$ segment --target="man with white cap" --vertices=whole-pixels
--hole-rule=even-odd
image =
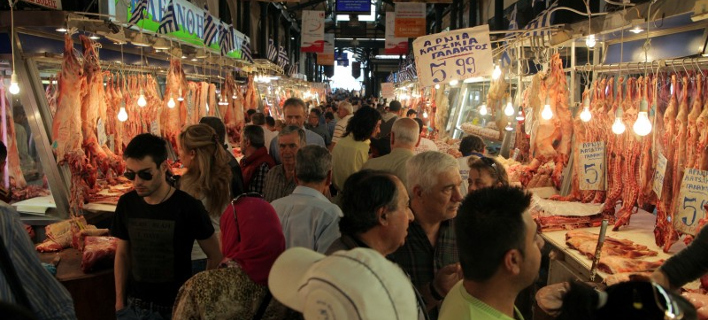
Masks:
[[[269,274],[268,285],[273,297],[285,305],[303,314],[305,320],[318,319],[376,319],[399,320],[416,319],[417,313],[416,299],[410,281],[402,270],[373,249],[359,248],[348,251],[339,251],[327,257],[321,254],[305,248],[297,247],[285,251],[275,262]]]

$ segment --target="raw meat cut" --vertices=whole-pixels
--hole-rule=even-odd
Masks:
[[[117,238],[104,236],[87,236],[85,239],[85,244],[82,257],[81,268],[84,273],[88,273],[100,268],[108,267],[112,267],[117,247]]]
[[[82,215],[81,217],[73,218],[45,226],[45,231],[47,238],[43,243],[37,245],[36,248],[39,252],[46,252],[59,251],[72,245],[72,228],[83,229],[88,225],[85,219]]]
[[[598,264],[598,270],[610,274],[633,272],[650,272],[655,270],[663,264],[663,260],[653,262],[649,261],[645,261],[628,258],[611,256],[601,257],[601,258]]]
[[[699,320],[708,320],[708,295],[700,293],[686,292],[682,293],[682,295],[685,298],[696,308],[697,314]]]
[[[606,237],[602,250],[601,257],[610,256],[614,256],[630,258],[635,258],[651,256],[655,256],[659,253],[649,249],[645,246],[636,244],[629,240]],[[578,250],[590,259],[594,258],[598,237],[598,235],[590,232],[579,230],[566,232],[566,244],[571,248]]]

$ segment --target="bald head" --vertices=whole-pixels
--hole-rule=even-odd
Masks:
[[[416,121],[412,119],[408,118],[400,118],[394,122],[391,131],[391,148],[414,148],[418,144],[419,138],[419,127]]]

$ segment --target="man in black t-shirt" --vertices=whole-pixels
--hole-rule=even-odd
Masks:
[[[119,239],[115,259],[116,314],[118,319],[158,319],[156,313],[164,319],[171,319],[173,301],[180,287],[191,275],[191,254],[193,243],[196,239],[207,256],[207,269],[216,268],[222,257],[217,238],[207,212],[201,202],[182,191],[173,188],[166,180],[167,163],[166,158],[166,142],[159,137],[146,133],[134,137],[125,149],[126,170],[125,176],[132,181],[135,190],[125,194],[119,199],[111,228],[111,234]]]

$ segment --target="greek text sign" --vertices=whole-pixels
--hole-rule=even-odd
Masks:
[[[490,75],[493,67],[488,25],[477,26],[477,27],[445,32],[417,38],[413,43],[418,79],[422,86],[432,86],[436,84],[444,84],[454,80],[461,81],[473,77],[486,76]]]
[[[325,27],[324,16],[324,11],[303,10],[302,15],[301,52],[309,52],[322,53],[324,50],[324,31]]]
[[[579,173],[578,171],[579,186],[580,190],[605,190],[605,167],[605,141],[596,142],[582,143],[579,152]]]
[[[404,37],[395,37],[395,17],[396,17],[394,12],[386,12],[385,49],[385,54],[389,54],[394,55],[396,54],[401,55],[407,54],[408,50],[408,39]]]
[[[426,3],[395,3],[395,30],[394,35],[397,37],[415,38],[426,34]]]
[[[698,221],[705,217],[704,205],[708,202],[708,171],[701,170],[690,168],[685,171],[684,174],[678,199],[675,205],[677,206],[677,213],[673,221],[674,226],[678,231],[696,236]]]
[[[662,155],[664,154],[659,153],[656,167],[653,179],[653,184],[652,189],[656,194],[658,199],[661,199],[666,168],[667,166],[667,159]]]

